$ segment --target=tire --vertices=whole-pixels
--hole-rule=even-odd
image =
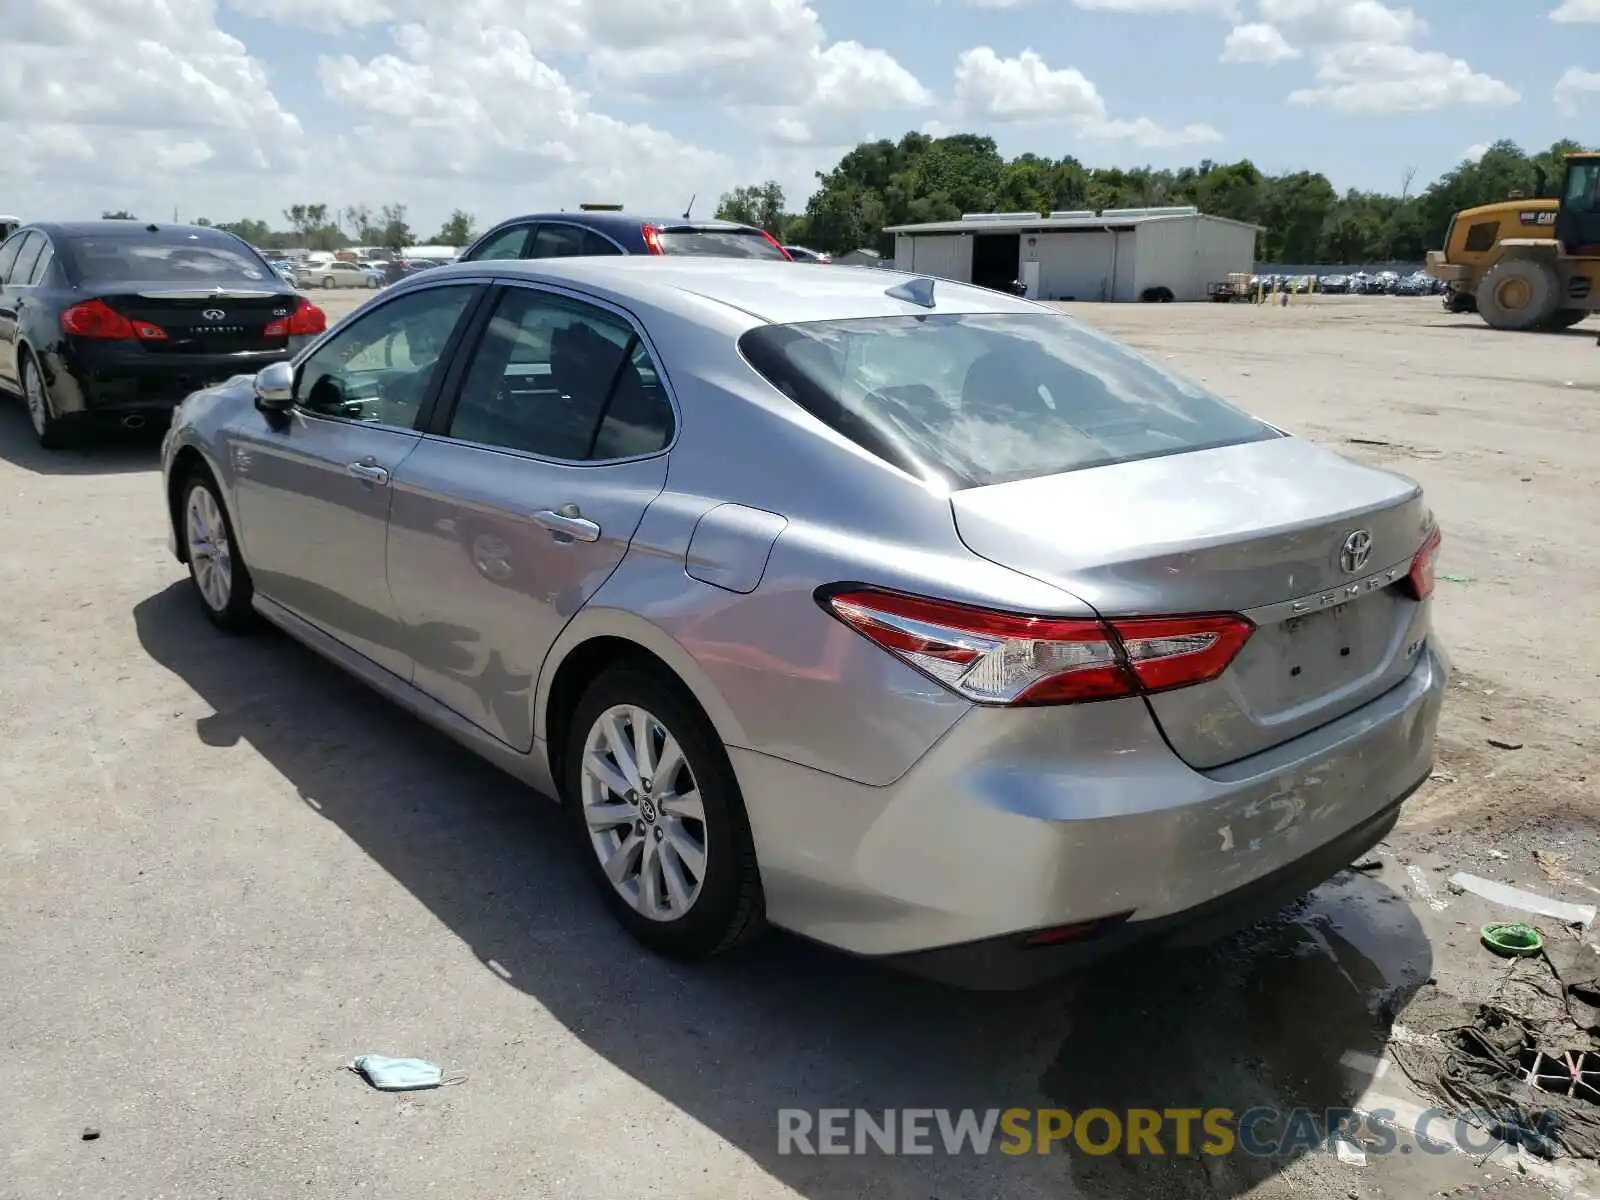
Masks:
[[[565,748],[563,792],[575,842],[594,882],[614,916],[634,938],[656,953],[676,959],[701,959],[725,952],[751,939],[764,928],[764,902],[752,836],[739,788],[723,745],[706,718],[675,681],[648,667],[625,664],[605,670],[590,684],[575,708]],[[640,723],[649,729],[649,753],[658,759],[646,769],[659,769],[671,744],[678,746],[683,766],[669,778],[642,776],[620,794],[585,763],[592,746],[617,785],[625,785],[634,754],[624,763],[610,748],[606,727],[619,728],[625,747]],[[604,864],[606,857],[616,862],[619,882],[614,884]],[[699,805],[665,799],[692,791]],[[595,823],[590,815],[601,806],[616,810]]]
[[[331,290],[336,286],[335,281],[332,276],[326,276],[322,279],[321,286],[326,290]]]
[[[1553,314],[1542,328],[1553,331],[1565,330],[1576,325],[1585,319],[1589,314],[1588,310],[1576,309],[1562,309]]]
[[[65,448],[69,444],[68,429],[52,411],[47,388],[41,371],[31,351],[23,350],[20,355],[22,396],[37,440],[42,448],[53,450]]]
[[[1514,331],[1532,330],[1546,323],[1555,312],[1560,300],[1557,276],[1548,264],[1527,258],[1501,259],[1486,273],[1476,292],[1477,308],[1486,323],[1493,328]]]
[[[254,626],[253,583],[240,553],[230,519],[214,479],[207,470],[200,469],[189,473],[183,485],[179,534],[184,543],[191,582],[203,613],[217,628],[230,633],[242,633]]]

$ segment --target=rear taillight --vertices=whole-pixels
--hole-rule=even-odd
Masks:
[[[788,253],[773,235],[763,229],[762,235],[778,252],[783,259],[789,261],[794,261]]]
[[[161,326],[145,321],[131,320],[96,298],[70,307],[62,312],[60,320],[63,331],[72,336],[101,340],[132,340],[153,341],[166,340],[168,335]]]
[[[313,303],[302,298],[298,302],[297,308],[289,317],[276,319],[268,323],[263,329],[263,337],[308,336],[323,333],[327,329],[326,313]]]
[[[663,255],[664,251],[660,239],[659,231],[652,225],[646,224],[641,226],[641,233],[648,253],[654,255]]]
[[[1241,615],[1217,614],[1104,621],[1013,614],[874,589],[849,588],[821,594],[822,604],[843,622],[889,652],[964,697],[981,704],[1019,706],[1075,703],[1164,691],[1210,681],[1223,673],[1253,633],[1254,625]]]
[[[1414,557],[1405,584],[1405,588],[1415,600],[1426,600],[1433,592],[1435,583],[1435,559],[1442,540],[1441,532],[1436,526],[1428,535],[1423,544]]]

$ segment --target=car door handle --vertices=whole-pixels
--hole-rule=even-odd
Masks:
[[[532,518],[536,523],[545,528],[559,541],[596,542],[600,536],[602,530],[596,522],[577,515],[576,506],[568,506],[570,513],[551,510],[542,510],[533,514]]]
[[[386,484],[389,479],[389,473],[385,468],[364,462],[347,463],[347,471],[351,476],[379,484]]]

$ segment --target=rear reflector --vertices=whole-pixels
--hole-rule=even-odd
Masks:
[[[1441,531],[1436,527],[1431,531],[1414,557],[1404,587],[1417,601],[1425,600],[1433,593],[1435,582],[1435,559],[1442,540]]]
[[[1234,613],[1118,620],[1070,619],[1014,614],[870,588],[845,587],[820,593],[819,600],[837,618],[890,653],[964,697],[981,704],[1019,706],[1077,703],[1171,690],[1213,680],[1224,672],[1255,630],[1251,621]]]
[[[1026,946],[1041,947],[1086,941],[1126,922],[1133,913],[1127,912],[1099,919],[1043,929],[1028,935],[1023,939]]]

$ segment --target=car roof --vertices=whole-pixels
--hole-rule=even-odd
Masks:
[[[561,222],[586,226],[608,233],[637,233],[642,225],[651,225],[664,229],[701,230],[706,231],[724,230],[753,231],[755,226],[714,218],[685,218],[681,216],[650,216],[642,213],[621,211],[589,211],[579,210],[528,214],[502,220],[495,225],[495,230],[513,224],[542,221]]]
[[[35,222],[28,226],[55,236],[90,236],[114,233],[178,233],[197,235],[204,240],[233,243],[240,241],[236,236],[214,227],[179,224],[166,224],[123,219],[103,219],[63,222]]]
[[[428,271],[429,284],[454,276],[526,279],[584,291],[628,309],[633,300],[670,311],[687,309],[686,298],[696,297],[717,302],[763,323],[788,323],[930,313],[1042,313],[1040,305],[1002,292],[941,279],[934,280],[934,305],[931,309],[888,295],[888,290],[917,276],[877,268],[843,267],[816,275],[786,261],[684,256],[615,255],[524,260],[487,260],[453,264]]]

